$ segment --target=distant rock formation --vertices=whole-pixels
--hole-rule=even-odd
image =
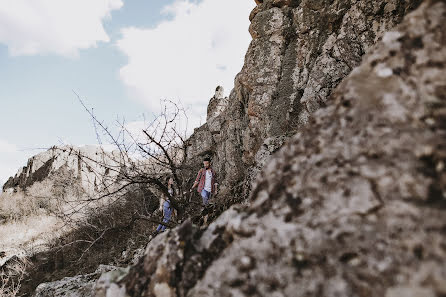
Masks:
[[[3,187],[3,192],[12,192],[20,189],[24,190],[35,183],[51,177],[60,175],[64,172],[69,174],[77,179],[81,187],[88,193],[92,193],[101,188],[105,177],[112,179],[117,176],[119,172],[120,160],[119,154],[106,152],[99,146],[85,146],[80,148],[72,146],[54,146],[46,151],[38,154],[30,158],[26,166],[19,170],[15,177],[10,177]],[[116,171],[108,170],[100,164],[105,164],[109,167],[114,166],[118,169]]]

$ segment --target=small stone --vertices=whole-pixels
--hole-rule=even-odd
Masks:
[[[356,257],[354,258],[350,260],[349,260],[348,264],[352,266],[357,266],[361,264],[361,259],[360,261],[359,257]]]
[[[305,256],[304,253],[300,252],[297,252],[295,256],[295,259],[299,262],[303,262],[305,260]]]
[[[239,266],[240,270],[245,271],[247,271],[253,268],[254,266],[254,262],[252,258],[248,256],[244,256],[240,258]]]
[[[385,78],[391,76],[393,73],[392,69],[388,68],[381,68],[383,69],[379,69],[377,70],[377,74],[380,78],[381,77]]]
[[[430,118],[426,118],[425,121],[425,123],[430,126],[431,126],[435,125],[435,121],[434,119],[429,117]]]
[[[420,148],[417,149],[415,153],[418,158],[430,156],[432,155],[434,150],[432,146],[428,145],[425,145]]]

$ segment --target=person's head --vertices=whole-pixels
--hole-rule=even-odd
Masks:
[[[166,183],[168,187],[169,186],[172,185],[174,181],[172,176],[168,176],[166,179]]]
[[[205,168],[209,168],[211,163],[211,161],[209,157],[205,157],[203,160],[203,164]]]

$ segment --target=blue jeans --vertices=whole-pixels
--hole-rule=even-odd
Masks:
[[[160,224],[159,224],[156,230],[157,232],[161,232],[166,231],[164,230],[168,227],[166,225]],[[171,218],[168,218],[164,217],[162,221],[164,223],[168,223],[170,219]]]
[[[204,189],[201,191],[202,201],[203,205],[205,206],[209,204],[209,199],[211,195],[211,192],[209,192]]]
[[[164,223],[168,223],[170,220],[172,212],[172,210],[170,206],[170,202],[169,201],[165,201],[163,205],[163,209],[164,217],[162,221]],[[156,230],[158,232],[164,232],[167,227],[166,225],[160,224],[159,224]]]

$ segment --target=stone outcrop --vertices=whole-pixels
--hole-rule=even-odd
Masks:
[[[123,269],[117,267],[108,265],[100,265],[96,271],[90,274],[74,276],[75,277],[66,277],[61,280],[55,282],[45,283],[40,284],[36,289],[33,297],[55,297],[59,296],[72,297],[90,297],[93,293],[96,288],[96,283],[101,274],[107,275],[112,274],[116,274]],[[98,284],[102,284],[102,282],[98,282]]]
[[[446,1],[426,1],[399,26],[383,35],[382,41],[369,50],[360,67],[356,68],[326,100],[327,107],[316,111],[310,122],[304,127],[274,156],[261,173],[253,189],[250,207],[233,207],[224,213],[204,231],[197,230],[188,222],[154,239],[147,247],[145,257],[120,281],[115,283],[120,292],[106,296],[376,296],[396,297],[409,296],[444,296],[446,292],[446,238],[445,234],[446,200],[446,96]]]
[[[25,190],[36,182],[40,182],[46,179],[56,176],[66,174],[76,178],[82,188],[89,193],[93,193],[101,188],[102,184],[108,180],[108,183],[112,183],[119,174],[119,170],[107,170],[107,167],[112,167],[119,168],[120,164],[125,163],[120,161],[120,155],[113,152],[105,152],[100,146],[85,146],[80,148],[72,146],[63,146],[59,147],[55,146],[44,152],[38,154],[29,159],[27,165],[19,170],[15,176],[10,178],[3,186],[3,191],[7,192],[21,190]]]
[[[400,22],[406,13],[419,5],[420,0],[388,0],[366,1],[340,0],[331,1],[295,0],[266,0],[257,2],[257,6],[251,14],[250,32],[253,38],[246,55],[244,67],[235,80],[235,86],[227,101],[227,107],[218,117],[218,121],[212,120],[196,131],[205,138],[213,135],[212,143],[206,146],[206,153],[213,156],[215,165],[222,180],[222,193],[248,195],[251,182],[273,152],[282,146],[285,141],[309,121],[311,114],[324,105],[333,88],[359,64],[363,55],[381,38],[384,33]]]
[[[223,117],[220,115],[225,111],[228,104],[228,98],[224,96],[224,91],[222,86],[218,86],[214,96],[209,102],[207,110],[207,118],[206,123],[209,130],[212,136],[213,142],[217,143],[221,142],[220,134]]]

